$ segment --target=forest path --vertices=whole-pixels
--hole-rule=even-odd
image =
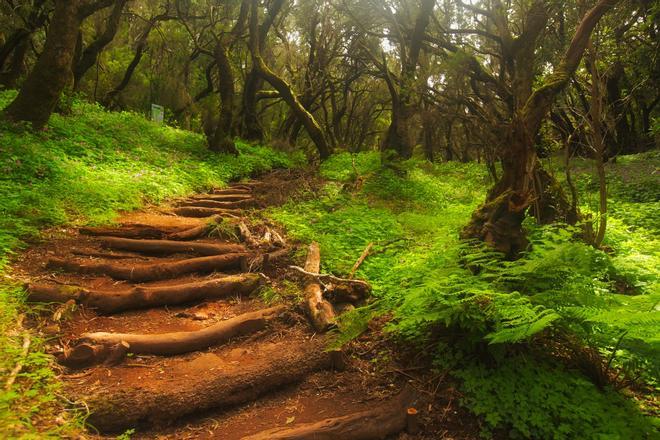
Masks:
[[[31,301],[51,302],[39,327],[53,338],[51,348],[63,365],[61,377],[67,398],[88,408],[89,437],[101,437],[137,429],[131,438],[313,439],[427,438],[402,432],[416,430],[407,409],[414,399],[399,375],[376,373],[370,360],[325,351],[326,335],[315,332],[300,306],[304,284],[311,282],[290,269],[297,245],[288,242],[277,228],[258,215],[264,207],[286,201],[290,193],[303,183],[295,173],[278,170],[257,180],[175,201],[171,204],[121,216],[118,227],[59,231],[46,242],[27,251],[17,264],[17,271],[30,282],[28,290]],[[282,300],[270,305],[266,303],[275,294]]]

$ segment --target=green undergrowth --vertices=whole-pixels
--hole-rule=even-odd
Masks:
[[[404,171],[381,168],[378,153],[337,154],[322,165],[321,172],[326,182],[321,192],[303,203],[291,203],[271,211],[272,218],[284,224],[292,237],[306,242],[314,240],[321,244],[322,270],[345,276],[368,243],[374,242],[373,250],[356,275],[373,283],[375,302],[341,317],[335,345],[343,345],[364,331],[370,318],[387,313],[393,316],[385,330],[394,338],[426,349],[438,371],[448,370],[463,383],[463,403],[484,419],[484,436],[501,431],[511,438],[650,438],[657,429],[657,409],[648,398],[634,400],[631,395],[649,395],[657,390],[660,366],[659,265],[658,240],[650,221],[635,222],[615,207],[629,199],[612,197],[612,210],[606,242],[609,252],[599,251],[575,239],[577,231],[567,227],[539,227],[532,221],[525,222],[533,246],[521,259],[511,262],[478,244],[459,241],[458,235],[490,185],[485,168],[478,164],[445,163],[432,165],[413,160],[403,164]],[[635,175],[641,169],[632,165],[622,170],[612,167],[613,188],[623,194],[643,193],[647,206],[631,201],[640,218],[651,219],[658,204],[647,188],[648,179]],[[580,191],[586,207],[594,197],[593,187],[580,183]],[[605,378],[616,376],[624,392],[615,392]],[[647,154],[621,161],[642,164],[650,160]],[[635,392],[630,391],[624,378],[635,378]],[[588,179],[587,170],[577,173],[580,181]],[[617,178],[619,171],[627,173],[628,180]]]
[[[5,392],[6,377],[22,358],[23,330],[15,328],[18,316],[31,313],[23,304],[22,291],[8,269],[12,256],[27,242],[38,240],[40,230],[53,226],[94,225],[111,223],[119,211],[136,209],[148,204],[212,187],[221,187],[229,181],[275,168],[290,167],[299,160],[260,146],[253,146],[238,142],[240,157],[213,154],[206,150],[203,136],[150,122],[140,115],[128,112],[106,112],[99,106],[74,100],[68,115],[53,115],[46,129],[37,133],[18,127],[0,125],[0,276],[4,277],[0,285],[0,433],[0,437],[22,437],[29,438],[58,437],[77,429],[82,420],[62,405],[59,395],[59,386],[49,366],[50,359],[43,354],[44,339],[32,334],[28,355],[14,385]],[[15,92],[0,92],[0,109],[9,103]],[[44,419],[50,420],[50,424],[41,424]],[[59,421],[53,428],[52,420]]]

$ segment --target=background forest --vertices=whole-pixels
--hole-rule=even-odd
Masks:
[[[660,182],[658,178],[660,125],[659,59],[660,3],[651,1],[445,0],[46,0],[16,1],[0,1],[0,170],[0,259],[5,280],[0,288],[1,372],[3,379],[19,362],[25,365],[0,397],[0,422],[11,436],[75,435],[84,417],[59,399],[59,386],[43,348],[44,338],[34,334],[29,355],[21,349],[26,335],[16,317],[35,313],[23,304],[24,293],[8,267],[17,250],[50,226],[110,223],[117,213],[276,168],[303,168],[323,182],[317,191],[303,188],[295,198],[265,214],[302,242],[318,241],[323,249],[323,272],[344,276],[369,242],[375,250],[357,272],[374,286],[374,301],[341,316],[333,345],[349,344],[378,322],[378,336],[457,385],[456,399],[480,420],[478,430],[485,438],[656,438],[659,424],[660,324],[659,255]],[[150,121],[152,103],[165,107],[163,125]]]

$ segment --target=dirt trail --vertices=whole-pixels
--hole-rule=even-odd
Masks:
[[[89,437],[112,435],[136,428],[133,438],[257,439],[278,438],[299,439],[440,438],[437,434],[423,435],[416,432],[417,417],[405,414],[408,408],[420,404],[419,396],[404,389],[406,378],[398,374],[376,374],[371,362],[354,354],[325,352],[327,335],[315,332],[301,306],[305,285],[315,281],[289,269],[289,265],[304,265],[292,255],[306,253],[273,226],[258,218],[260,208],[286,201],[288,191],[301,185],[285,171],[248,182],[140,212],[123,215],[117,228],[60,231],[44,244],[26,251],[16,268],[30,282],[29,292],[33,299],[54,301],[41,328],[53,335],[52,349],[64,365],[62,373],[67,398],[89,408]],[[133,334],[147,347],[156,339],[150,335],[166,333],[163,354],[146,354],[138,343],[106,343],[97,332]],[[189,270],[171,272],[163,269],[173,264],[186,266],[195,259],[235,256],[230,265],[190,265]],[[207,335],[188,352],[172,355],[168,342],[181,344],[181,338],[196,338],[198,333]],[[123,275],[145,270],[154,272],[153,281],[138,283]],[[194,208],[201,199],[206,218],[198,210],[187,217],[178,207]],[[273,304],[264,303],[264,292],[277,292],[283,300]],[[209,209],[211,199],[241,203]],[[219,246],[176,246],[173,241]],[[106,306],[108,298],[120,299],[121,308],[114,310],[116,303]],[[191,300],[181,304],[176,295],[192,294]],[[291,282],[297,283],[300,295],[291,295]],[[115,268],[90,271],[79,269],[90,266]],[[280,305],[263,317],[257,311]],[[127,241],[109,240],[106,236],[131,238]],[[245,274],[238,282],[225,276]],[[163,247],[153,240],[169,240]]]

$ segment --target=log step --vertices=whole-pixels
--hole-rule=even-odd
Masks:
[[[142,370],[140,379],[136,381],[134,373],[130,368],[122,369],[121,365],[113,370],[113,376],[99,386],[90,386],[90,394],[81,396],[79,387],[71,385],[70,396],[85,401],[91,413],[87,421],[101,432],[110,433],[121,432],[126,429],[155,424],[168,424],[181,417],[211,409],[223,409],[253,401],[261,395],[301,381],[309,374],[332,366],[331,356],[323,350],[325,341],[318,337],[307,340],[298,340],[274,343],[265,342],[254,345],[252,350],[232,350],[227,352],[203,354],[193,359],[176,359],[176,363],[162,369],[163,373],[148,369]]]
[[[234,186],[229,188],[219,189],[212,190],[212,194],[221,195],[243,195],[250,196],[252,192],[251,188],[238,187]]]
[[[234,201],[219,201],[212,199],[191,199],[193,200],[184,201],[179,204],[179,206],[184,207],[204,207],[208,208],[231,209],[237,209],[249,207],[254,206],[254,199],[249,199]]]
[[[59,361],[63,364],[72,368],[83,368],[106,361],[108,356],[114,353],[113,347],[123,347],[122,354],[176,355],[201,350],[224,343],[233,338],[257,332],[265,328],[270,321],[280,316],[285,309],[284,305],[243,314],[207,327],[201,330],[155,334],[117,333],[102,332],[86,333],[81,335],[78,345],[66,351]],[[121,360],[114,358],[113,363]]]
[[[252,195],[249,193],[241,194],[229,193],[231,194],[223,193],[219,194],[215,192],[211,194],[200,194],[194,195],[189,198],[191,200],[195,200],[204,199],[209,200],[229,202],[233,202],[247,200],[252,200]]]
[[[218,215],[222,217],[237,217],[237,211],[233,209],[224,209],[201,207],[179,207],[172,210],[174,214],[184,217],[199,218],[203,218]]]
[[[197,273],[208,273],[239,268],[250,255],[246,253],[230,253],[228,254],[194,258],[176,261],[139,264],[89,263],[59,258],[50,258],[47,264],[47,268],[59,269],[71,272],[90,275],[106,275],[118,280],[125,280],[139,282],[155,281],[176,278],[186,274]]]
[[[328,418],[317,422],[303,423],[266,430],[255,434],[244,437],[240,440],[362,440],[383,439],[407,429],[411,434],[415,429],[415,421],[410,420],[407,410],[414,401],[414,396],[411,390],[406,389],[399,395],[387,402],[372,409],[358,412],[340,417]]]
[[[114,228],[92,227],[80,228],[79,233],[83,235],[98,236],[107,236],[138,239],[160,239],[165,237],[169,233],[174,233],[179,232],[182,228],[173,228],[163,229],[146,226],[142,226],[126,225],[126,226]]]
[[[107,248],[137,252],[141,253],[163,255],[181,253],[192,253],[205,256],[218,255],[240,252],[246,252],[244,246],[238,244],[220,243],[183,242],[166,240],[141,240],[112,237],[100,237],[99,240],[102,246]]]
[[[182,304],[209,299],[216,299],[234,295],[238,296],[249,295],[261,285],[263,279],[257,274],[250,274],[233,275],[196,282],[186,283],[176,285],[147,287],[139,286],[124,290],[116,290],[110,291],[87,289],[82,287],[57,284],[31,284],[27,286],[28,296],[28,301],[35,302],[54,302],[63,303],[74,299],[77,303],[96,309],[99,313],[110,314],[128,310]]]

